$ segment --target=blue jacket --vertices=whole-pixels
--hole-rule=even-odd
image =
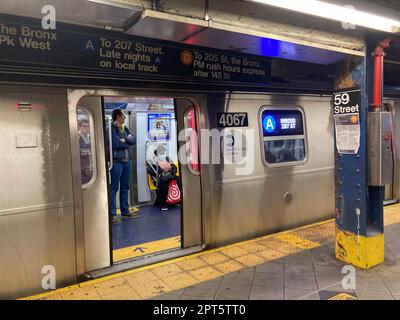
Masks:
[[[131,158],[130,153],[130,147],[136,143],[136,139],[129,129],[125,126],[125,130],[123,136],[120,130],[113,124],[111,125],[112,135],[112,145],[113,157],[114,161],[129,161]],[[121,142],[120,139],[123,139],[121,138],[125,139],[125,143]],[[128,138],[129,134],[132,136]]]

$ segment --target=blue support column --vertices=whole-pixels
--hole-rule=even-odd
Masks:
[[[371,46],[367,50],[365,58],[358,58],[354,60],[348,77],[353,81],[351,86],[361,88],[361,103],[359,115],[360,127],[360,146],[357,154],[339,154],[336,148],[336,136],[335,139],[336,205],[336,257],[345,262],[364,269],[370,268],[383,262],[384,258],[383,217],[383,187],[368,187],[367,178],[367,120],[372,87],[373,63]]]
[[[351,78],[352,80],[352,88],[357,87],[361,89],[360,124],[360,129],[361,133],[360,140],[360,146],[357,155],[345,154],[339,154],[336,148],[336,135],[335,138],[335,157],[336,179],[336,219],[337,227],[341,230],[345,230],[357,234],[359,233],[365,235],[366,231],[366,219],[363,219],[363,214],[360,218],[360,224],[358,224],[358,218],[356,214],[357,207],[362,214],[367,212],[367,183],[366,170],[367,166],[366,161],[366,125],[368,102],[365,92],[366,84],[365,78],[366,70],[366,66],[365,59],[359,58],[352,62]]]

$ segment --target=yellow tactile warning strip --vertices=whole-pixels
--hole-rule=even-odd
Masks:
[[[328,299],[329,300],[359,300],[359,299],[353,296],[346,293],[342,293],[338,294]]]
[[[173,237],[159,240],[141,244],[135,245],[135,246],[118,249],[113,251],[113,261],[116,262],[134,258],[145,255],[157,252],[165,251],[167,250],[180,248],[181,244],[181,237],[180,236],[176,237]]]
[[[280,241],[288,243],[290,245],[292,245],[301,249],[312,249],[320,246],[320,243],[319,243],[302,238],[294,234],[291,234],[287,233],[289,234],[284,234],[276,236],[276,239]]]
[[[384,219],[385,225],[389,225],[394,224],[400,222],[400,204],[396,204],[392,205],[385,207],[384,212]]]
[[[322,245],[324,245],[330,242],[334,239],[336,235],[335,230],[330,224],[326,223],[327,224],[322,224],[315,226],[308,227],[297,231],[294,231],[291,233],[301,238],[306,239],[310,241],[317,242]]]
[[[297,253],[308,249],[317,247],[335,239],[335,223],[332,219],[326,221],[279,233],[258,238],[168,261],[101,278],[65,288],[25,298],[29,299],[147,299],[206,281],[218,278],[223,275],[249,267],[258,265]],[[400,204],[385,208],[385,226],[400,222]]]

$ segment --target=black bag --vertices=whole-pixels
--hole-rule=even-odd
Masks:
[[[171,170],[169,171],[162,171],[159,176],[160,183],[161,182],[167,183],[171,180],[174,179],[174,175],[173,175]]]

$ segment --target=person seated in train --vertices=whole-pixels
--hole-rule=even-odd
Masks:
[[[161,211],[168,211],[168,207],[167,200],[169,190],[170,182],[174,179],[177,183],[179,190],[182,190],[180,180],[177,174],[177,166],[171,162],[170,158],[164,153],[159,149],[154,151],[154,153],[156,160],[154,164],[148,164],[148,168],[147,170],[153,180],[153,182],[156,187],[156,199],[154,205],[157,206],[161,206]]]
[[[93,175],[93,170],[91,158],[92,157],[91,150],[90,127],[89,121],[86,119],[82,119],[78,121],[79,144],[80,148],[80,154],[81,176],[81,181],[82,185],[86,184],[92,179]]]
[[[272,164],[276,163],[277,162],[277,158],[270,150],[266,150],[265,153],[267,163]]]
[[[297,161],[297,160],[291,151],[287,150],[286,150],[282,152],[281,151],[280,161],[278,162],[290,162]]]
[[[111,171],[111,211],[113,223],[118,224],[122,222],[120,217],[116,213],[116,196],[119,190],[120,194],[120,201],[121,217],[133,218],[138,217],[138,214],[130,211],[129,198],[129,194],[131,174],[131,169],[132,165],[131,160],[131,154],[130,150],[132,145],[136,144],[136,140],[133,134],[125,125],[126,114],[120,109],[114,109],[112,113],[111,136],[113,161],[113,165]]]

